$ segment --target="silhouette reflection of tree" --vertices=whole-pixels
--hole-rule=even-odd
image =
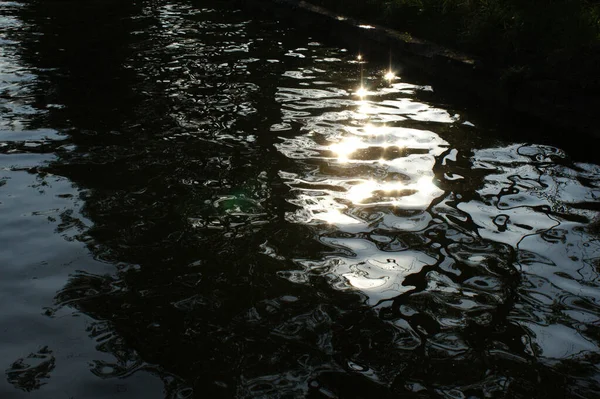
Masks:
[[[32,353],[24,359],[19,359],[12,364],[6,371],[8,381],[16,387],[28,392],[39,388],[46,383],[45,380],[49,378],[51,372],[55,367],[55,359],[51,351],[47,347],[43,347],[36,353]]]
[[[187,65],[169,78],[187,78],[192,86],[181,91],[201,97],[203,105],[189,98],[177,102],[169,99],[165,76],[164,62],[173,56],[159,46],[161,25],[157,18],[157,4],[149,3],[122,5],[115,2],[55,3],[34,2],[23,8],[23,17],[39,34],[24,38],[24,59],[40,72],[37,90],[37,106],[57,105],[34,123],[63,129],[69,133],[68,145],[45,171],[67,177],[79,187],[85,216],[94,223],[89,229],[79,222],[81,233],[77,238],[86,243],[98,259],[124,266],[112,276],[100,276],[85,272],[77,273],[56,296],[56,306],[70,306],[99,320],[90,327],[90,335],[99,342],[98,350],[114,353],[117,364],[96,363],[91,371],[100,376],[125,376],[139,368],[158,364],[160,374],[179,376],[204,392],[235,390],[234,377],[250,367],[248,356],[277,372],[285,362],[295,366],[297,358],[283,359],[294,351],[270,336],[272,324],[246,321],[277,309],[277,298],[299,290],[273,273],[282,266],[256,250],[271,235],[284,210],[273,210],[266,181],[276,171],[268,159],[242,143],[215,142],[214,135],[268,129],[267,110],[259,116],[251,115],[230,121],[216,106],[224,99],[213,92],[204,95],[190,74],[204,72],[210,75],[209,63],[186,76]],[[194,118],[210,117],[215,124],[205,127],[202,137],[192,137],[177,119],[175,107],[202,108]],[[311,253],[317,245],[307,231],[280,233],[280,239],[295,253]],[[236,104],[240,96],[250,100],[254,92],[244,92],[233,62],[229,70],[217,72],[230,77],[220,88],[231,93],[227,99]],[[277,347],[282,361],[261,361],[262,356]],[[294,305],[293,298],[281,300],[309,312],[317,300]],[[272,102],[274,88],[263,82],[264,97]],[[78,224],[67,210],[61,216],[63,224]],[[131,39],[132,32],[146,32],[150,37]]]

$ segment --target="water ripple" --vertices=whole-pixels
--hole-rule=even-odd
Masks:
[[[427,82],[404,74],[399,66],[360,58],[318,31],[297,31],[271,10],[251,11],[230,2],[155,1],[114,7],[109,2],[56,4],[0,2],[0,206],[7,216],[3,227],[4,307],[6,325],[29,326],[6,332],[8,387],[54,396],[69,395],[91,385],[99,396],[124,388],[134,396],[191,397],[542,397],[592,397],[598,393],[600,222],[600,166],[575,160],[563,150],[544,144],[505,140],[477,112],[446,103]]]

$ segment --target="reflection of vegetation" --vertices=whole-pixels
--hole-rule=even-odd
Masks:
[[[481,56],[492,64],[506,68],[506,79],[519,79],[526,78],[533,73],[537,77],[554,80],[573,80],[589,86],[600,84],[596,69],[600,55],[600,3],[583,0],[536,0],[532,1],[504,0],[369,0],[365,1],[347,0],[311,0],[315,3],[392,26],[438,42],[464,49]]]
[[[50,373],[55,367],[55,359],[52,355],[52,351],[47,347],[43,347],[36,353],[32,353],[23,359],[19,359],[12,364],[10,368],[6,370],[8,381],[16,387],[28,392],[39,388],[47,382],[43,382],[50,377]]]

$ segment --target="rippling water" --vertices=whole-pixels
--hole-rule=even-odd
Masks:
[[[322,32],[294,29],[283,16],[229,2],[142,0],[125,4],[111,0],[86,2],[0,2],[0,189],[2,289],[1,338],[5,377],[0,384],[1,397],[180,398],[203,397],[275,398],[468,397],[600,397],[600,307],[598,202],[600,167],[542,142],[515,141],[474,110],[446,103],[426,81],[403,74],[397,55],[393,64],[397,77],[383,79],[389,64],[356,60],[356,51],[328,39]]]

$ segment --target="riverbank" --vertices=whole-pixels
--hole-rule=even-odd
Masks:
[[[338,0],[311,0],[310,3],[352,16],[361,18],[400,30],[405,30],[420,37],[476,54],[486,61],[517,73],[537,75],[553,78],[559,71],[571,73],[566,78],[586,86],[594,86],[600,84],[596,61],[600,58],[600,4],[582,0],[533,1],[475,0],[466,1],[448,0],[443,1],[421,0],[370,0],[360,1]]]
[[[447,0],[445,8],[429,2],[418,2],[424,6],[416,10],[415,1],[401,0],[385,3],[379,0],[357,1],[331,0],[313,0],[309,2],[294,0],[274,0],[292,8],[296,20],[303,24],[330,30],[331,34],[348,42],[363,43],[365,48],[375,47],[375,51],[402,53],[402,62],[433,77],[445,85],[457,87],[468,96],[473,96],[495,107],[503,107],[517,112],[526,119],[534,118],[547,125],[549,129],[557,128],[564,133],[564,128],[586,136],[600,137],[600,117],[597,110],[600,105],[600,75],[595,65],[600,65],[599,24],[596,18],[599,6],[584,2],[554,3],[545,8],[543,15],[534,15],[534,9],[512,3],[501,7],[493,2],[466,2],[463,6]],[[564,19],[559,18],[561,7],[566,7]]]

